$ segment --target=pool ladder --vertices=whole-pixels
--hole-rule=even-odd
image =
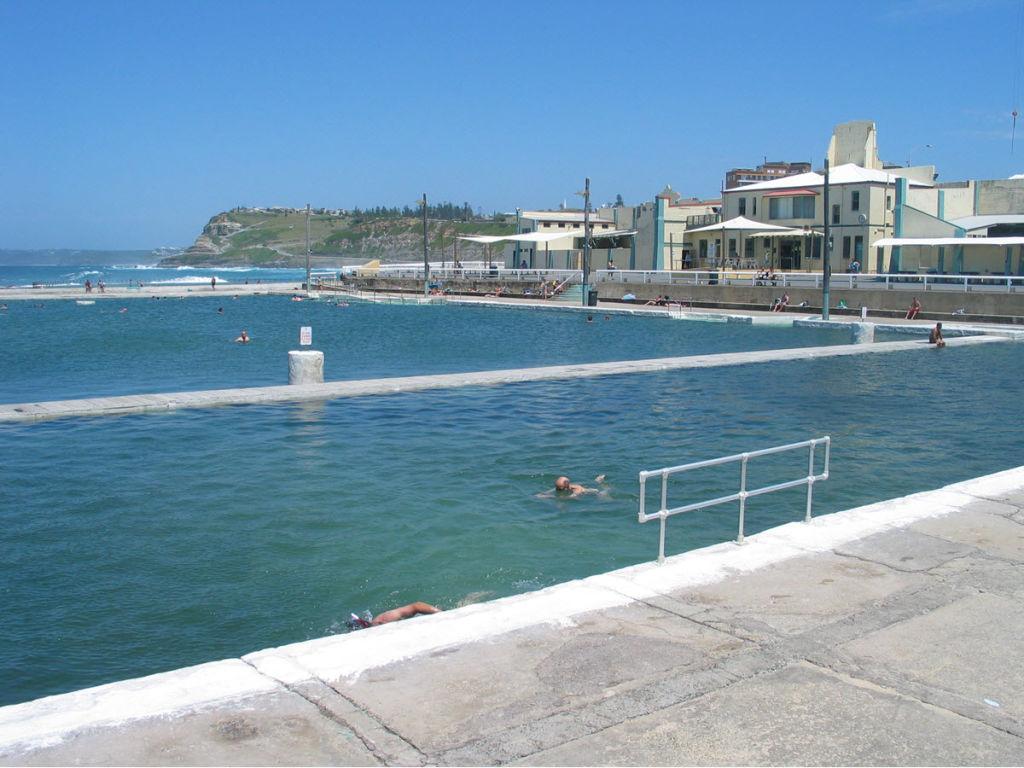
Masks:
[[[831,437],[825,436],[800,442],[671,467],[639,472],[640,487],[638,521],[644,523],[654,520],[660,520],[659,552],[658,563],[663,564],[665,560],[665,539],[667,518],[676,515],[738,501],[739,507],[737,544],[744,544],[746,502],[748,498],[806,485],[807,489],[804,521],[809,523],[812,517],[813,489],[815,483],[829,479]],[[668,507],[668,478],[674,475],[698,469],[740,462],[739,491],[732,494],[672,508]],[[807,475],[797,479],[753,489],[747,489],[747,468],[750,460],[759,457],[804,449],[808,449],[808,466]],[[646,482],[652,478],[661,478],[660,508],[656,512],[646,513]],[[815,474],[815,447],[824,443],[824,455],[822,473]]]

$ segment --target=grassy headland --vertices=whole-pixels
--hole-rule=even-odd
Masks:
[[[214,215],[189,249],[159,262],[164,266],[237,266],[292,267],[305,265],[305,214],[304,210],[240,208]],[[318,266],[334,266],[375,259],[390,261],[418,260],[422,253],[422,220],[408,210],[378,208],[368,211],[330,211],[319,209],[310,216],[310,238],[313,261]],[[468,209],[442,204],[431,212],[442,215],[464,215],[468,220],[428,217],[428,234],[431,259],[440,258],[442,251],[451,259],[455,236],[469,234],[501,235],[514,233],[514,223],[502,217],[473,217]],[[460,240],[459,257],[464,260],[475,260],[485,256],[485,247]]]

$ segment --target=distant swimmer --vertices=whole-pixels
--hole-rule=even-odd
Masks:
[[[336,302],[335,306],[345,308],[343,307],[348,307],[350,306],[348,302],[340,301]]]
[[[211,289],[214,290],[216,289],[216,285],[217,279],[216,281],[216,276],[211,276]]]
[[[303,300],[303,298],[299,296],[295,295],[291,296],[291,301],[296,302],[304,301]]]
[[[942,335],[942,323],[938,322],[930,332],[929,337],[929,344],[934,344],[938,348],[943,348],[946,344]]]
[[[217,309],[217,313],[219,314],[223,314],[224,311],[222,306]]]
[[[542,498],[559,497],[563,497],[567,496],[571,498],[586,494],[605,494],[607,491],[597,488],[589,488],[577,483],[573,483],[569,477],[565,476],[561,476],[556,479],[553,490],[542,493],[537,495]],[[601,485],[605,484],[605,475],[601,474],[595,478],[595,482]]]
[[[236,343],[245,344],[249,343],[251,340],[246,330],[243,329],[240,334],[235,340]]]
[[[8,305],[6,304],[0,304],[0,311],[7,311],[8,309]]]
[[[368,611],[364,611],[361,615],[351,614],[347,624],[350,629],[356,630],[398,621],[418,615],[424,615],[438,613],[442,610],[425,602],[418,601],[385,612],[375,617]]]
[[[128,311],[127,307],[123,307],[119,309],[119,313],[127,313]]]

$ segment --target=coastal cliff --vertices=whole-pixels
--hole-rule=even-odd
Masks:
[[[239,208],[213,215],[193,244],[182,252],[161,260],[160,266],[230,266],[294,267],[305,265],[305,210],[277,208],[268,209]],[[422,257],[422,220],[413,216],[376,215],[372,213],[318,210],[310,217],[310,236],[312,260],[317,266],[335,266],[377,259],[384,261],[414,261]],[[428,235],[431,258],[439,258],[443,251],[451,259],[456,235],[475,234],[501,235],[514,233],[514,222],[477,217],[469,221],[428,219]],[[460,240],[458,250],[460,260],[477,260],[486,257],[486,246]],[[500,246],[494,246],[495,255],[500,254]]]

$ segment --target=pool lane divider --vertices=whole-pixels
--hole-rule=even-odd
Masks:
[[[522,383],[729,366],[907,351],[935,351],[924,339],[903,341],[750,351],[662,358],[417,376],[337,381],[315,384],[270,386],[5,404],[0,404],[0,423],[30,422],[60,418],[105,416],[165,412],[179,409],[306,402],[464,387],[493,386]],[[947,348],[1007,341],[1003,336],[971,336],[947,339]]]

